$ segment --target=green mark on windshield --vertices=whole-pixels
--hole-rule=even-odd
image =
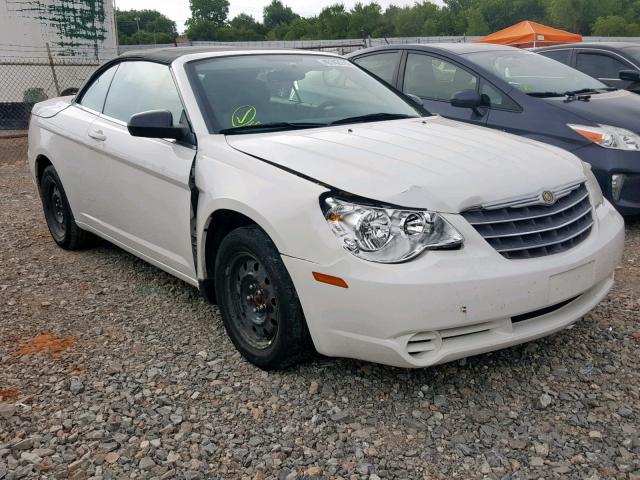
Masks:
[[[238,107],[233,113],[232,116],[232,126],[237,128],[238,127],[248,126],[255,125],[259,125],[262,123],[256,120],[257,112],[256,107],[249,105]]]

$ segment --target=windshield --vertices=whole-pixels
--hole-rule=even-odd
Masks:
[[[194,87],[201,95],[201,105],[215,131],[225,133],[237,129],[237,134],[265,130],[268,125],[280,129],[321,126],[337,122],[347,123],[421,116],[417,109],[385,85],[346,60],[338,57],[303,54],[261,54],[214,58],[198,61],[191,64]]]
[[[608,86],[593,78],[561,63],[536,53],[520,50],[492,51],[471,53],[467,55],[468,59],[479,66],[500,77],[514,87],[529,95],[544,94],[551,96],[562,96],[569,92],[580,92],[605,90]]]

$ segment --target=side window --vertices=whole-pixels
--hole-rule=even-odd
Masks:
[[[480,93],[483,98],[484,104],[494,109],[505,110],[519,111],[520,107],[508,96],[484,80],[481,82]]]
[[[570,65],[571,60],[571,56],[572,50],[570,49],[565,49],[561,50],[552,50],[540,52],[540,54],[551,59],[558,61],[567,65]]]
[[[403,91],[408,94],[412,94],[422,98],[445,101],[449,101],[456,92],[464,90],[477,90],[478,78],[460,67],[444,60],[424,54],[409,53],[406,66]]]
[[[394,75],[401,57],[401,52],[386,52],[382,53],[369,55],[354,59],[354,62],[363,68],[389,83],[393,85]]]
[[[151,110],[168,110],[172,112],[175,126],[179,124],[183,111],[183,107],[170,71],[168,66],[144,61],[129,61],[121,63],[120,67],[115,75],[105,103],[104,114],[127,123],[132,115]]]
[[[104,72],[94,81],[84,93],[78,103],[90,109],[101,113],[104,106],[106,96],[115,73],[118,68],[117,64]]]
[[[604,79],[618,79],[620,71],[630,68],[627,64],[610,55],[597,53],[583,52],[578,52],[577,56],[576,67],[579,70],[593,77]]]

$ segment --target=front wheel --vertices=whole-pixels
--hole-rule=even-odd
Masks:
[[[248,361],[265,370],[285,368],[299,362],[313,350],[301,305],[291,279],[274,244],[262,229],[256,226],[247,226],[236,229],[223,239],[216,258],[215,273],[215,286],[224,325],[229,336],[237,349]]]

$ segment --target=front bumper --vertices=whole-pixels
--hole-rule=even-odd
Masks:
[[[605,196],[616,208],[622,215],[635,215],[640,214],[640,152],[633,152],[618,150],[606,149],[594,144],[591,144],[572,152],[582,160],[590,164],[595,175],[599,182]],[[623,174],[625,179],[619,198],[614,198],[612,187],[612,175]]]
[[[290,257],[283,257],[298,292],[315,346],[320,353],[330,356],[347,357],[402,367],[424,367],[518,344],[551,334],[575,322],[598,304],[613,285],[613,272],[622,255],[624,239],[624,222],[618,213],[607,202],[595,211],[596,220],[592,233],[583,243],[565,253],[529,260],[508,260],[495,251],[460,215],[446,215],[447,219],[466,237],[463,250],[428,252],[412,262],[396,265],[383,265],[364,261],[347,254],[333,265],[321,265]],[[315,282],[311,272],[319,272],[344,279],[350,288],[346,289]]]

